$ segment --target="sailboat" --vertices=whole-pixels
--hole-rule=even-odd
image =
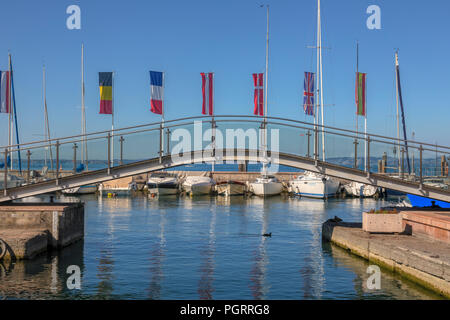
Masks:
[[[332,178],[324,175],[306,171],[304,175],[299,176],[290,182],[290,188],[294,194],[304,196],[306,197],[319,198],[323,199],[335,196],[338,190],[340,183]],[[320,0],[318,0],[317,32],[317,81],[316,100],[314,116],[314,123],[316,127],[318,122],[317,115],[320,107],[321,113],[322,137],[322,157],[324,162],[325,160],[324,110],[323,95],[322,51],[321,26],[321,9]]]
[[[76,171],[83,171],[88,169],[87,151],[86,138],[86,127],[85,104],[85,97],[84,74],[84,46],[82,43],[81,66],[81,90],[82,104],[81,108],[82,122],[82,133],[81,152],[81,156],[82,162]],[[65,194],[91,194],[97,192],[97,185],[86,185],[84,186],[76,187],[63,190],[61,191]]]
[[[411,168],[409,156],[408,151],[408,145],[406,131],[406,125],[404,109],[401,86],[399,61],[398,50],[395,54],[396,82],[397,94],[397,137],[400,141],[400,128],[399,105],[401,109],[402,120],[404,139],[404,145],[406,154],[408,173],[410,176],[411,172]],[[407,195],[408,199],[413,207],[431,207],[450,208],[450,203],[448,202],[440,201],[424,197],[408,194]],[[400,151],[400,143],[397,143],[397,152],[399,156],[399,172],[401,177],[405,176],[404,175],[404,169],[401,164]],[[448,187],[443,184],[433,184],[433,182],[425,182],[424,184],[441,187]]]
[[[255,194],[255,195],[264,197],[267,196],[271,196],[281,194],[283,186],[277,179],[275,176],[269,176],[267,173],[267,166],[265,162],[263,162],[262,175],[253,182],[249,184],[249,190]],[[263,146],[264,150],[264,157],[267,158],[267,128],[266,130],[268,103],[267,99],[268,93],[268,59],[269,37],[269,7],[267,4],[267,21],[266,44],[266,58],[265,83],[265,95],[264,102],[265,106],[264,117],[264,132],[263,136],[264,140]]]

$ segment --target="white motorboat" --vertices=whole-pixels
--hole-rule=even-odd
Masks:
[[[84,186],[76,187],[62,190],[62,194],[63,193],[67,195],[78,194],[92,194],[97,192],[97,185],[86,185]]]
[[[327,176],[322,175],[307,171],[304,175],[299,176],[295,179],[290,182],[290,187],[292,192],[297,195],[314,198],[325,198],[334,197],[338,190],[340,183],[337,181]]]
[[[98,188],[99,191],[102,196],[105,195],[122,196],[126,196],[131,194],[132,192],[137,190],[137,185],[135,182],[131,182],[126,186],[117,185],[105,184],[100,184]]]
[[[204,176],[191,176],[187,177],[183,184],[183,187],[186,192],[192,195],[202,195],[209,194],[211,193],[214,182],[210,177]]]
[[[351,182],[351,183],[344,185],[345,191],[350,195],[356,197],[372,197],[376,195],[379,189],[378,187],[356,182]]]
[[[216,192],[220,195],[228,196],[239,195],[243,195],[245,191],[246,187],[245,183],[240,182],[236,181],[224,181],[216,184]]]
[[[21,177],[14,175],[8,174],[7,177],[7,188],[12,188],[20,186],[24,184],[25,184],[25,180]],[[2,174],[0,178],[0,190],[4,189],[4,175]]]
[[[160,175],[152,175],[147,182],[147,186],[149,194],[154,195],[176,195],[179,190],[179,183],[177,178],[165,175]]]
[[[271,175],[262,175],[261,177],[257,178],[257,180],[249,185],[250,191],[256,195],[261,197],[278,195],[282,192],[283,186],[275,176]]]

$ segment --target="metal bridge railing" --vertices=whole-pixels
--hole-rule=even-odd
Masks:
[[[61,177],[81,174],[85,171],[105,169],[109,172],[113,167],[138,161],[157,158],[174,153],[204,150],[209,148],[220,149],[230,148],[229,136],[233,138],[234,147],[238,142],[241,149],[265,149],[310,158],[364,171],[369,174],[375,172],[393,176],[405,180],[431,184],[444,188],[448,187],[448,161],[450,154],[450,147],[388,137],[380,135],[360,133],[350,130],[276,117],[234,116],[204,116],[185,118],[130,127],[86,134],[0,147],[0,170],[4,172],[0,177],[0,189],[6,197],[9,189],[53,179],[57,186]],[[21,153],[20,173],[17,152]],[[229,132],[240,133],[228,136]]]

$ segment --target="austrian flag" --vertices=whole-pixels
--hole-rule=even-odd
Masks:
[[[253,79],[255,88],[254,91],[254,115],[264,116],[264,88],[263,90],[264,82],[264,76],[263,72],[258,74],[253,74]]]
[[[211,117],[214,113],[213,112],[213,77],[214,73],[201,73],[202,81],[202,94],[203,98],[202,109],[202,114],[205,115],[209,114]]]
[[[151,93],[151,112],[162,115],[163,113],[163,97],[164,89],[163,84],[164,76],[163,72],[154,71],[150,71]]]

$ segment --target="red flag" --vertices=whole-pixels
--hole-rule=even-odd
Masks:
[[[253,74],[254,86],[255,86],[254,93],[254,113],[255,115],[264,116],[264,88],[263,90],[264,84],[264,76],[263,72],[258,74]]]
[[[211,117],[213,114],[213,73],[201,73],[202,79],[202,93],[203,99],[202,110],[202,114],[206,115],[208,109],[208,113]]]

